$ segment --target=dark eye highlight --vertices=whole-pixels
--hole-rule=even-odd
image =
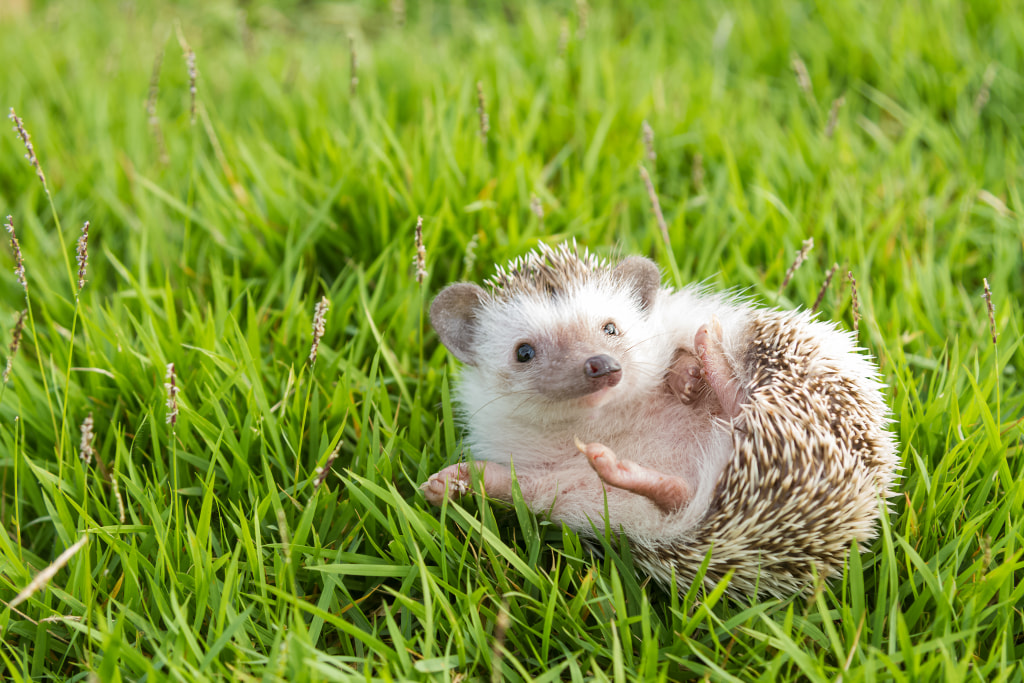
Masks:
[[[516,358],[518,362],[523,363],[529,362],[531,360],[535,357],[535,349],[529,344],[524,343],[518,346],[516,350]]]
[[[604,326],[603,331],[609,335],[616,336],[620,333],[617,328],[613,322],[609,322]]]

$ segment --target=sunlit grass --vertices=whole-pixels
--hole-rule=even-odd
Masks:
[[[1024,206],[1020,194],[1024,83],[1024,15],[1009,1],[801,5],[782,0],[709,5],[561,3],[406,4],[401,24],[393,4],[223,3],[156,9],[145,3],[49,3],[19,17],[1,13],[4,97],[24,121],[51,193],[46,193],[15,132],[0,138],[0,213],[13,215],[25,263],[31,311],[0,408],[0,675],[11,680],[128,679],[474,679],[608,680],[1021,680],[1024,676],[1024,358],[1020,294],[1024,281]],[[578,537],[524,510],[477,499],[430,509],[416,489],[429,474],[463,455],[449,393],[454,365],[424,321],[428,299],[450,280],[476,279],[537,243],[570,237],[603,254],[641,253],[654,257],[674,285],[697,280],[740,290],[767,305],[812,307],[833,262],[839,266],[818,310],[853,327],[849,271],[858,282],[859,340],[878,360],[887,383],[904,465],[894,511],[864,555],[852,551],[844,576],[808,599],[730,601],[721,590],[671,595],[639,576],[617,539],[600,539],[596,555]],[[5,350],[26,299],[9,249],[1,249],[0,340]],[[23,603],[7,606],[62,553],[86,536],[89,541]],[[79,296],[72,245],[89,220],[89,277]],[[88,466],[79,458],[80,424],[92,413],[96,455]],[[315,307],[329,300],[315,363],[310,362]],[[179,414],[168,424],[167,364],[175,366]],[[639,170],[642,161],[664,214],[667,245]],[[419,284],[414,230],[422,215],[426,278]],[[991,283],[998,343],[991,340],[982,279]],[[160,138],[146,110],[154,64],[161,53],[154,107]],[[793,258],[810,236],[816,245],[780,292]],[[184,40],[198,68],[194,124]],[[655,161],[645,149],[643,121],[652,127]],[[480,93],[490,129],[481,136]]]

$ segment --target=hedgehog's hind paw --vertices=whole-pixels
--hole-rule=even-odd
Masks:
[[[604,483],[647,498],[663,512],[667,514],[675,512],[685,507],[691,497],[690,487],[684,479],[678,476],[662,473],[629,460],[619,460],[612,450],[599,443],[584,444],[577,440],[577,447],[587,458],[589,463]]]
[[[739,381],[726,356],[723,346],[723,333],[721,325],[717,318],[713,316],[709,324],[702,325],[695,336],[695,349],[702,363],[704,379],[715,394],[727,418],[733,418],[739,415],[743,394]]]

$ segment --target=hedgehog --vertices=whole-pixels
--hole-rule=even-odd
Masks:
[[[511,502],[514,479],[528,508],[566,525],[587,539],[610,530],[627,540],[636,566],[659,582],[682,591],[692,585],[706,560],[702,581],[709,591],[731,572],[727,591],[734,596],[768,594],[782,597],[814,590],[817,578],[840,574],[853,541],[869,542],[892,490],[899,462],[877,368],[849,334],[807,312],[770,309],[695,284],[676,291],[662,284],[659,268],[649,259],[633,255],[612,265],[571,243],[543,246],[497,270],[484,287],[464,282],[449,285],[431,302],[430,320],[442,343],[463,365],[454,394],[472,459],[437,471],[421,486],[427,500],[435,505],[470,492],[475,477],[489,497]]]

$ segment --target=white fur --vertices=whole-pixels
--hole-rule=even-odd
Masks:
[[[467,439],[473,458],[513,466],[527,503],[538,512],[550,511],[553,517],[584,533],[604,528],[605,500],[611,525],[636,540],[662,540],[681,538],[702,519],[709,506],[718,476],[732,452],[731,427],[711,414],[713,400],[687,405],[665,389],[665,375],[678,348],[692,352],[698,328],[716,316],[723,327],[726,355],[739,355],[744,346],[743,332],[751,316],[726,297],[691,288],[672,294],[667,288],[658,292],[647,312],[623,285],[602,272],[571,289],[568,296],[553,299],[539,294],[487,301],[476,317],[474,366],[465,366],[456,393],[468,430]],[[557,401],[540,395],[515,361],[515,349],[521,342],[542,345],[544,339],[559,339],[557,346],[574,359],[606,351],[622,364],[622,382],[605,392],[599,405],[589,406],[589,397]],[[642,496],[605,486],[573,444],[574,437],[607,446],[622,460],[629,460],[663,473],[685,478],[693,496],[681,511],[666,515]],[[621,333],[617,338],[603,334],[603,326],[611,320]]]

